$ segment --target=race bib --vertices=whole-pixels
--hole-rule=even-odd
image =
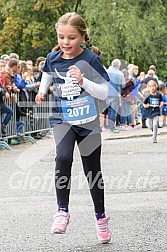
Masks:
[[[150,98],[150,107],[159,107],[159,98]]]
[[[69,122],[70,124],[74,125],[78,125],[86,123],[93,121],[97,117],[97,113],[95,103],[94,98],[90,96],[83,96],[85,97],[81,97],[71,100],[63,100],[61,101],[62,105],[62,109],[64,120]]]

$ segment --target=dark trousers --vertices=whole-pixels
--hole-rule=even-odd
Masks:
[[[21,131],[23,128],[25,123],[23,122],[25,121],[18,120],[20,121],[16,121],[17,130],[16,128],[17,133],[21,132]]]
[[[3,104],[1,108],[1,115],[6,114],[6,115],[3,121],[2,120],[2,124],[6,126],[9,122],[10,121],[12,116],[13,116],[13,112],[12,109],[10,109],[7,105]]]
[[[101,155],[101,137],[100,133],[98,134],[86,136],[81,136],[73,130],[73,128],[68,125],[62,124],[58,124],[54,126],[53,131],[56,144],[56,149],[57,155],[55,161],[56,161],[55,176],[55,185],[57,197],[57,201],[58,205],[65,205],[69,204],[69,200],[71,179],[71,171],[73,159],[73,155],[75,143],[77,143],[80,153],[82,161],[85,176],[87,177],[88,182],[91,195],[93,200],[95,212],[98,213],[104,213],[104,185],[101,170],[101,165],[100,161]]]

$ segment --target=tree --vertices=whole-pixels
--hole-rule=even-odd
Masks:
[[[68,11],[72,11],[77,10],[82,0],[73,0],[68,4],[66,3],[70,1],[54,0],[14,0],[0,0],[0,12],[2,17],[0,20],[0,43],[1,45],[0,50],[0,54],[6,53],[17,52],[22,59],[31,59],[35,60],[38,56],[42,55],[44,56],[55,46],[56,40],[55,23],[61,14]]]
[[[147,71],[149,64],[155,64],[158,70],[158,74],[161,77],[167,76],[167,49],[166,45],[167,35],[166,31],[167,15],[167,0],[138,0],[140,1],[127,0],[76,0],[0,0],[0,54],[14,52],[16,52],[24,59],[30,58],[34,60],[41,55],[45,56],[57,43],[55,28],[55,23],[61,15],[67,12],[76,11],[84,17],[89,28],[90,38],[93,44],[97,45],[103,51],[102,59],[105,65],[109,66],[111,62],[114,58],[119,58],[124,60],[128,63],[134,63],[139,65],[140,70]]]
[[[167,5],[165,1],[157,0],[158,1],[148,0],[133,1],[131,0],[112,0],[108,1],[106,0],[102,1],[94,0],[90,1],[86,0],[83,2],[84,14],[90,29],[90,36],[94,44],[96,44],[103,52],[103,61],[106,66],[110,64],[113,58],[117,58],[124,59],[125,61],[139,65],[140,69],[147,71],[149,64],[156,64],[158,69],[164,69],[167,55],[165,43],[167,36],[166,32],[167,14],[166,16]],[[89,8],[89,12],[85,11]]]

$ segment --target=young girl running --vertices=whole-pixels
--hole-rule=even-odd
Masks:
[[[56,150],[55,185],[57,198],[58,210],[54,216],[54,220],[51,229],[51,233],[61,234],[65,232],[70,219],[69,208],[70,183],[71,179],[71,170],[73,159],[73,154],[75,142],[77,142],[82,161],[84,172],[88,182],[94,206],[98,240],[102,243],[108,243],[111,239],[111,233],[108,226],[109,217],[105,214],[104,201],[104,185],[102,176],[100,159],[101,153],[101,130],[99,122],[99,118],[100,110],[99,101],[107,99],[108,91],[108,76],[98,56],[100,52],[97,48],[92,45],[88,36],[87,29],[85,22],[81,16],[75,13],[67,13],[60,17],[56,25],[58,41],[58,45],[52,52],[48,54],[43,70],[43,74],[39,91],[36,97],[36,102],[42,102],[45,98],[49,85],[53,80],[54,86],[54,94],[55,98],[50,123],[53,128],[54,137],[56,146]],[[89,46],[94,52],[80,46],[82,42]]]
[[[160,111],[160,109],[163,105],[162,96],[161,94],[157,92],[157,84],[155,81],[151,80],[150,80],[147,85],[148,87],[149,93],[145,99],[144,102],[143,106],[148,110],[149,123],[149,127],[153,132],[153,143],[157,143],[157,136],[158,126]]]

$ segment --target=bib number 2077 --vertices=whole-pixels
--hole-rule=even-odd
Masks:
[[[71,108],[69,108],[67,109],[68,115],[68,117],[73,117],[84,116],[82,115],[86,114],[88,115],[89,113],[90,105],[87,105],[83,106]]]

